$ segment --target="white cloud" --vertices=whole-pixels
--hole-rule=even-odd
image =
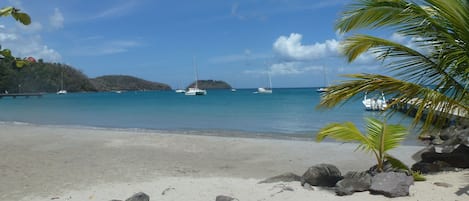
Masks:
[[[61,12],[58,8],[55,8],[54,13],[53,15],[49,17],[49,21],[51,26],[56,29],[63,28],[64,24],[64,18]]]
[[[272,56],[268,54],[258,53],[254,53],[249,49],[245,49],[243,53],[234,54],[221,56],[215,57],[208,60],[211,63],[216,63],[214,64],[223,63],[229,63],[238,62],[242,61],[247,62],[253,61],[259,59],[266,59]]]
[[[398,33],[394,33],[392,34],[390,39],[393,41],[400,43],[404,42],[406,39],[406,37]]]
[[[283,63],[277,63],[270,66],[269,71],[272,75],[293,75],[302,74],[311,71],[321,70],[323,68],[320,66],[304,66],[305,64],[301,62],[287,62]]]
[[[245,13],[240,12],[240,4],[238,3],[233,3],[231,7],[231,16],[232,16],[240,20],[245,20],[252,19],[259,20],[263,21],[267,19],[267,17],[265,14],[261,14],[259,11],[259,10],[248,12],[243,12]]]
[[[116,3],[116,4],[109,8],[98,13],[92,17],[90,18],[93,19],[104,18],[120,16],[127,14],[129,12],[137,5],[138,1],[130,0],[126,0],[128,1],[121,1]]]
[[[313,65],[303,62],[298,61],[294,61],[292,62],[288,62],[276,63],[272,64],[265,70],[247,70],[243,72],[246,74],[266,74],[268,73],[274,76],[291,75],[297,75],[302,74],[313,71],[321,71],[322,73],[323,67],[318,65]]]
[[[339,49],[339,43],[336,39],[327,40],[323,43],[317,43],[310,45],[302,45],[302,35],[297,33],[291,33],[289,37],[281,36],[275,41],[273,45],[273,49],[278,55],[284,59],[289,60],[313,60],[327,57],[336,56],[340,56]]]
[[[130,40],[122,40],[108,41],[97,43],[92,43],[96,41],[91,39],[90,38],[89,42],[94,44],[90,45],[81,45],[81,46],[74,49],[73,54],[76,56],[96,56],[109,55],[127,52],[132,48],[137,47],[142,45],[138,42]]]
[[[36,34],[21,34],[21,30],[17,33],[18,30],[5,28],[6,29],[2,29],[2,33],[0,35],[0,43],[2,46],[2,48],[10,49],[13,55],[17,57],[27,57],[31,56],[39,59],[39,58],[43,59],[47,61],[57,62],[61,60],[61,55],[55,50],[50,48],[46,45],[44,45],[42,40],[40,36]]]

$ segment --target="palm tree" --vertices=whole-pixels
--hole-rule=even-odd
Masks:
[[[352,122],[341,123],[332,123],[321,129],[316,136],[316,141],[321,142],[325,137],[330,137],[337,140],[348,142],[358,142],[359,144],[358,149],[373,153],[377,161],[377,171],[383,171],[384,162],[387,160],[394,162],[393,166],[398,166],[402,167],[402,163],[387,153],[391,149],[396,148],[408,133],[406,128],[400,125],[388,125],[385,123],[373,118],[366,118],[367,124],[367,135],[363,134]],[[409,168],[404,167],[405,169]]]
[[[344,75],[348,80],[328,88],[321,101],[319,107],[332,107],[361,93],[369,91],[382,91],[388,94],[395,94],[393,101],[389,106],[401,103],[411,103],[413,98],[419,98],[420,102],[416,107],[416,113],[413,126],[426,114],[426,119],[422,128],[429,128],[431,124],[442,125],[447,119],[452,117],[451,113],[456,113],[464,118],[469,118],[469,26],[469,0],[423,0],[419,1],[401,0],[358,0],[353,4],[349,5],[336,25],[336,29],[344,34],[366,28],[371,29],[377,29],[384,28],[392,30],[396,33],[413,41],[413,45],[409,46],[374,36],[362,34],[348,35],[343,42],[343,52],[350,63],[365,52],[370,52],[380,61],[391,76],[365,73]]]

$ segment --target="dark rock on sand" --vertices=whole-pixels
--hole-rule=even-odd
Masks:
[[[306,182],[307,183],[313,186],[317,186],[334,187],[338,181],[342,179],[341,173],[337,167],[333,165],[329,164],[318,164],[320,165],[313,166],[308,169],[303,175],[301,179],[301,183],[303,186]]]
[[[454,167],[451,167],[451,165],[445,162],[441,161],[437,161],[431,162],[432,163],[420,161],[412,165],[411,170],[425,174],[429,173],[433,173],[443,171],[451,171],[455,169]]]
[[[385,172],[383,173],[379,173],[373,177],[370,189],[369,188],[370,193],[383,195],[387,197],[400,197],[409,195],[409,191],[410,185],[414,184],[414,180],[412,176],[408,176],[407,174],[398,172]]]
[[[268,178],[257,183],[267,183],[284,182],[301,181],[301,176],[297,175],[293,173],[289,172],[290,173],[285,173],[280,175]]]
[[[220,195],[216,197],[216,201],[234,201],[239,199],[237,199],[232,197],[221,195]]]
[[[138,192],[140,193],[137,193],[133,195],[124,201],[149,201],[150,199],[148,195],[142,192]]]
[[[425,152],[421,155],[422,159],[423,162],[432,163],[436,161],[442,161],[448,163],[451,167],[462,168],[469,168],[469,147],[463,144],[460,144],[459,146],[450,153]]]
[[[372,175],[367,172],[348,172],[344,177],[344,179],[340,180],[336,185],[336,194],[341,196],[346,195],[350,195],[354,193],[355,192],[361,192],[366,191],[370,188],[372,179]]]

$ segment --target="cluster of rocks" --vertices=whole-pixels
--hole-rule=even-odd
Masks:
[[[413,177],[408,172],[393,168],[389,163],[385,163],[383,172],[378,172],[376,166],[373,167],[366,171],[360,172],[347,172],[343,177],[340,171],[336,166],[329,164],[321,164],[310,167],[301,177],[293,173],[287,173],[264,180],[258,183],[288,182],[295,181],[299,181],[303,187],[310,188],[313,186],[329,188],[335,190],[336,194],[341,196],[350,195],[356,192],[371,191],[369,193],[383,195],[387,197],[393,197],[408,196],[410,185],[412,185],[414,181]]]
[[[412,166],[412,170],[424,173],[429,173],[455,169],[456,168],[469,168],[469,126],[458,125],[460,126],[452,126],[428,136],[424,140],[429,141],[429,146],[423,150],[417,153],[412,157],[420,162],[418,162]]]
[[[355,192],[359,192],[368,191],[372,194],[376,194],[383,195],[387,197],[395,197],[408,196],[410,185],[412,185],[414,181],[413,177],[407,172],[391,168],[390,164],[386,164],[383,172],[377,172],[375,167],[370,168],[370,170],[362,172],[348,172],[343,177],[338,168],[330,164],[320,164],[311,167],[305,172],[301,178],[302,187],[306,185],[325,187],[334,187],[336,194],[341,196],[353,194]]]

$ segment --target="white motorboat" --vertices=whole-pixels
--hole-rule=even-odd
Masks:
[[[383,94],[382,92],[380,97],[370,98],[367,97],[367,92],[365,92],[364,98],[362,101],[363,105],[365,106],[365,110],[372,111],[382,111],[386,109],[387,107],[386,98],[385,100],[384,92]]]

